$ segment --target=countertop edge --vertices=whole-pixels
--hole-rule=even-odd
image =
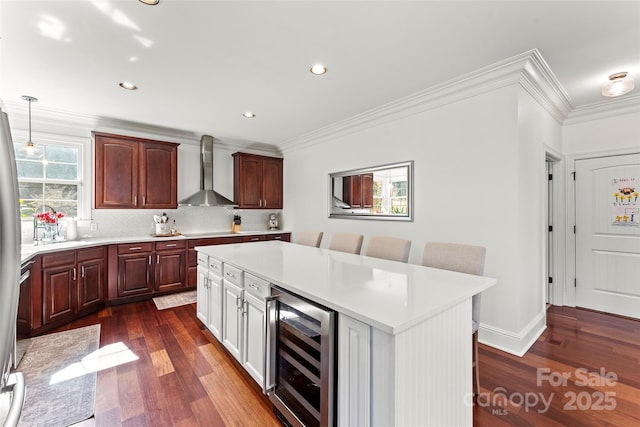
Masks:
[[[41,245],[21,244],[21,264],[33,259],[37,255],[104,245],[119,244],[123,244],[135,242],[159,242],[171,240],[192,240],[223,237],[253,236],[258,235],[278,234],[291,233],[291,230],[247,230],[239,233],[225,232],[203,232],[187,233],[188,237],[183,234],[175,236],[164,236],[160,237],[148,235],[130,236],[116,236],[92,238],[65,241]]]

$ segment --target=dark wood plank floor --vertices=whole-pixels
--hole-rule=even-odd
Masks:
[[[59,329],[67,329],[101,323],[101,347],[121,342],[138,357],[137,361],[118,365],[98,372],[95,422],[99,426],[280,426],[257,386],[238,366],[196,318],[194,304],[158,312],[151,300],[128,305],[111,307]],[[551,306],[548,317],[548,328],[524,357],[517,357],[481,344],[479,357],[481,392],[474,408],[474,426],[640,426],[640,322],[585,310]]]
[[[588,310],[553,306],[548,309],[547,328],[543,334],[523,357],[514,356],[484,345],[480,345],[479,358],[481,389],[474,411],[474,426],[614,426],[621,427],[640,426],[640,321],[613,316]]]

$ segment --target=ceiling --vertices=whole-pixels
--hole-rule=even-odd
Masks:
[[[1,0],[0,5],[0,100],[8,106],[25,105],[22,94],[39,98],[32,110],[42,109],[115,119],[232,139],[281,145],[321,128],[535,48],[539,50],[575,108],[616,101],[601,96],[600,87],[613,72],[628,71],[638,87],[625,97],[640,101],[640,1],[280,1],[212,1],[160,0],[159,6],[147,6],[136,0],[85,0],[61,1]],[[311,75],[308,68],[318,61],[327,65],[328,73],[322,76]],[[117,85],[124,80],[134,82],[140,89],[128,92]],[[250,120],[242,117],[244,111],[252,111],[257,116]]]

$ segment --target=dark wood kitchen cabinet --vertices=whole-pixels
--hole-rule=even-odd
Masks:
[[[283,205],[283,159],[252,154],[238,152],[233,154],[234,160],[234,198],[240,209],[282,209]]]
[[[96,311],[104,306],[104,284],[106,280],[106,252],[104,246],[56,252],[36,257],[32,263],[29,287],[21,290],[18,311],[18,333],[22,336],[36,335],[52,329],[83,315]]]
[[[75,251],[67,251],[43,256],[42,260],[43,308],[43,324],[45,325],[55,321],[67,321],[71,319],[76,311],[76,298],[74,298],[76,286],[77,271],[76,266]]]
[[[148,242],[113,245],[109,247],[109,258],[114,266],[110,268],[109,277],[108,302],[127,302],[146,298],[186,288],[187,248],[186,240],[169,240],[160,242]]]
[[[154,291],[153,282],[153,243],[149,242],[147,243],[121,244],[115,246],[117,258],[116,266],[117,266],[116,280],[117,286],[114,293],[110,286],[109,300],[141,295],[150,294]],[[109,252],[115,247],[111,246]]]
[[[185,287],[186,283],[185,271],[186,265],[186,242],[182,240],[180,241],[159,242],[155,243],[156,264],[155,269],[155,290],[161,292],[179,289]]]
[[[95,143],[95,208],[124,209],[177,209],[177,148],[179,144],[97,132],[93,132]]]
[[[373,207],[373,174],[362,174],[358,175],[354,175],[343,177],[343,201],[348,204],[353,208],[369,208]]]

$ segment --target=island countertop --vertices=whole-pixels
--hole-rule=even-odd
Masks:
[[[196,247],[196,250],[264,279],[275,285],[370,325],[390,334],[398,334],[495,285],[497,281],[493,278],[473,275],[328,250],[279,241],[260,242]]]

